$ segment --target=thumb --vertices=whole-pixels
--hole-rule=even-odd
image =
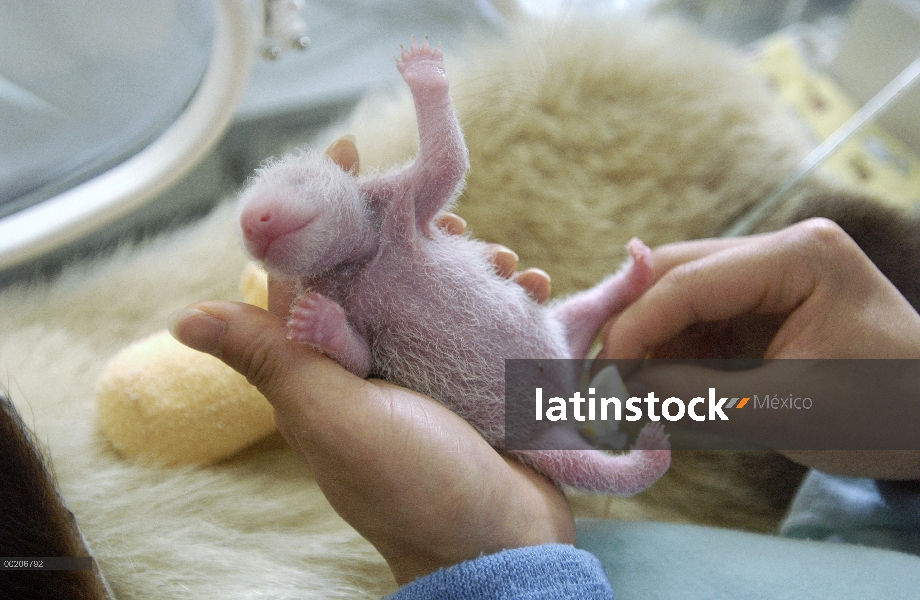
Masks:
[[[169,321],[170,332],[180,342],[196,350],[213,355],[241,374],[265,396],[283,418],[296,416],[315,404],[324,404],[326,390],[338,390],[342,393],[365,382],[340,368],[333,360],[309,347],[287,339],[287,329],[281,318],[255,306],[238,302],[208,301],[194,304],[171,315]]]

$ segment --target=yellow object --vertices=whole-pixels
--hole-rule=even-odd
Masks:
[[[147,463],[164,465],[209,464],[231,456],[275,430],[273,410],[263,396],[241,376],[216,358],[190,349],[175,340],[165,330],[127,346],[108,363],[97,382],[96,399],[101,431],[124,457]],[[248,264],[242,279],[243,295],[247,302],[265,307],[267,303],[266,277],[257,267]]]
[[[911,206],[920,202],[920,157],[897,138],[874,123],[869,123],[828,158],[823,167],[849,185],[896,206]],[[828,137],[857,112],[858,108],[831,78],[810,68],[791,37],[781,33],[764,40],[755,61],[759,69],[765,73],[779,96],[797,112],[811,129],[819,143]]]
[[[268,298],[267,275],[256,263],[250,261],[245,265],[240,284],[241,291],[245,302],[262,308],[267,309],[268,305]]]

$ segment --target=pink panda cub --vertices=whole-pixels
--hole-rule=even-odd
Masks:
[[[584,357],[601,325],[640,296],[654,281],[650,252],[638,239],[629,243],[630,260],[620,271],[594,287],[548,307],[537,304],[519,286],[495,274],[484,243],[465,237],[449,235],[433,226],[433,218],[459,194],[469,164],[466,146],[451,102],[441,53],[426,42],[403,50],[396,64],[414,98],[419,130],[419,154],[413,163],[399,170],[363,179],[343,170],[328,157],[315,153],[294,154],[263,167],[241,197],[241,225],[247,250],[273,274],[300,282],[301,293],[292,309],[288,330],[292,339],[315,346],[360,377],[377,376],[435,398],[472,424],[493,446],[502,449],[504,439],[504,359],[563,359]],[[555,482],[590,491],[631,496],[655,482],[670,466],[669,441],[658,425],[644,427],[632,452],[615,456],[591,449],[513,451],[514,455]]]

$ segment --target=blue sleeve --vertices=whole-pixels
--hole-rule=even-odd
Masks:
[[[582,600],[613,599],[613,593],[602,564],[591,554],[568,545],[549,544],[545,545],[507,550],[442,569],[408,584],[389,597],[388,600],[459,600],[490,599],[514,600],[523,599],[568,600]]]

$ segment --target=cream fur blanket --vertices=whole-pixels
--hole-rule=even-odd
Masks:
[[[99,260],[70,268],[54,281],[0,290],[0,377],[23,416],[49,450],[62,492],[117,598],[375,598],[395,589],[387,568],[374,550],[333,513],[304,466],[275,435],[226,462],[204,468],[149,468],[121,459],[98,432],[92,389],[106,361],[128,343],[163,328],[168,314],[196,300],[235,297],[244,260],[236,232],[234,206],[226,202],[201,222]],[[768,91],[737,55],[672,27],[636,23],[623,26],[554,26],[542,34],[528,28],[517,37],[469,52],[463,68],[447,56],[454,92],[471,149],[473,168],[461,210],[478,236],[511,244],[526,261],[551,271],[558,290],[590,285],[619,262],[624,241],[635,234],[652,243],[714,234],[736,214],[776,183],[799,158],[805,145],[795,123],[774,105]],[[412,153],[413,143],[412,110],[399,101],[385,105],[371,100],[346,129],[355,133],[366,165],[398,162]],[[649,503],[640,498],[617,504],[612,513],[633,518],[656,516],[686,520],[688,511],[661,500],[680,498],[665,479]],[[712,476],[683,481],[705,496]],[[583,511],[597,513],[590,502]]]
[[[223,205],[202,223],[92,264],[72,268],[51,284],[7,289],[0,295],[0,370],[17,408],[49,451],[64,499],[76,516],[93,553],[117,598],[337,598],[378,597],[394,587],[389,572],[377,552],[334,514],[302,464],[280,439],[270,438],[233,459],[207,468],[160,469],[140,466],[121,459],[97,431],[93,389],[105,362],[127,343],[163,328],[169,312],[202,298],[235,298],[244,258],[234,231],[235,211],[232,203]]]

